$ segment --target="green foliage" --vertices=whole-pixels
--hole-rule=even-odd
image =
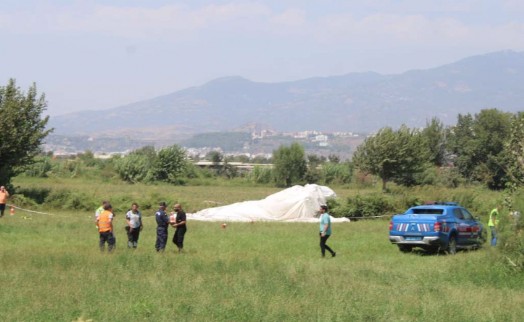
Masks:
[[[196,171],[195,167],[189,168],[185,150],[177,145],[173,145],[162,149],[157,153],[153,147],[147,147],[140,149],[134,151],[128,155],[114,160],[115,169],[121,179],[130,183],[147,182],[160,181],[175,184],[185,184],[185,176],[196,176]]]
[[[25,94],[17,87],[14,79],[10,79],[6,87],[0,87],[0,181],[4,185],[10,184],[11,178],[24,171],[24,167],[33,163],[33,159],[40,151],[40,147],[44,139],[52,130],[45,129],[49,119],[49,116],[42,118],[42,114],[45,110],[47,105],[44,94],[38,97],[36,86],[34,83]]]
[[[333,215],[339,217],[361,218],[378,216],[389,215],[398,210],[390,196],[382,194],[378,194],[363,195],[357,195],[353,197],[348,197],[345,203],[340,205],[332,210]]]
[[[450,129],[449,143],[450,151],[457,156],[454,162],[463,176],[470,181],[476,181],[486,183],[491,189],[504,189],[507,178],[503,165],[505,162],[506,157],[503,153],[504,146],[510,135],[511,114],[500,111],[496,109],[485,109],[473,117],[469,114],[463,116],[459,114],[457,125]]]
[[[501,249],[502,256],[501,260],[506,263],[508,267],[520,272],[524,272],[524,194],[524,190],[518,189],[510,194],[511,204],[510,208],[504,210],[501,214],[499,229],[499,242],[497,247]]]
[[[248,177],[250,181],[251,181],[258,184],[267,184],[271,182],[272,182],[273,178],[272,169],[268,167],[260,166],[256,165],[250,173]]]
[[[459,185],[465,183],[463,178],[455,167],[442,167],[428,166],[422,173],[416,175],[416,179],[419,184],[426,185],[430,185],[441,186],[449,188],[457,188]]]
[[[216,165],[218,165],[222,162],[224,161],[224,156],[221,152],[217,151],[213,150],[215,151],[210,151],[210,152],[206,154],[206,159],[210,160],[212,162]]]
[[[82,192],[66,190],[65,188],[60,190],[52,190],[49,194],[45,199],[45,203],[50,207],[57,209],[79,210],[88,211],[92,211],[97,208],[97,203],[93,200],[90,195]]]
[[[351,182],[353,173],[353,164],[350,162],[339,163],[327,162],[322,165],[321,172],[321,177],[323,178],[323,182],[327,185],[334,184],[338,185],[343,184],[347,184]]]
[[[49,188],[40,188],[36,187],[38,188],[18,188],[16,191],[17,196],[21,195],[32,200],[34,203],[39,204],[43,204],[47,198],[51,191],[51,189]]]
[[[184,182],[182,177],[185,172],[186,167],[187,163],[185,150],[181,147],[177,145],[173,145],[166,148],[161,149],[158,153],[156,161],[154,165],[155,167],[155,179],[157,180],[175,184],[183,184]]]
[[[353,157],[353,161],[356,167],[363,171],[376,175],[382,180],[382,188],[385,192],[387,182],[392,180],[400,184],[409,186],[416,183],[415,175],[423,171],[427,158],[427,152],[426,143],[423,137],[415,130],[410,130],[407,126],[402,126],[397,132],[388,127],[382,129],[375,135],[367,138],[362,145],[358,147]]]
[[[46,177],[48,176],[48,172],[52,170],[52,167],[51,158],[50,158],[46,156],[41,156],[39,157],[35,157],[34,159],[34,163],[30,165],[26,166],[25,174],[28,176],[35,177]]]
[[[277,150],[273,151],[273,162],[274,166],[273,173],[275,183],[279,186],[289,187],[294,184],[302,182],[307,171],[307,167],[304,148],[300,144],[295,142],[288,147],[282,145]]]
[[[117,160],[115,160],[115,169],[122,180],[131,183],[143,182],[147,182],[151,181],[154,177],[154,164],[156,157],[152,160],[151,158],[146,155],[141,154],[137,153],[132,153],[127,156]]]
[[[443,124],[439,119],[435,117],[429,122],[427,122],[426,127],[421,131],[421,135],[423,139],[428,150],[428,162],[436,166],[443,166],[446,162],[445,158],[446,150],[446,132],[445,128]]]
[[[507,158],[507,170],[510,182],[515,186],[520,186],[524,185],[524,113],[520,112],[512,118],[510,132],[510,136],[504,147],[504,154]]]

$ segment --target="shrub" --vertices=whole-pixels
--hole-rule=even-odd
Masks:
[[[273,177],[272,170],[271,168],[259,166],[255,166],[251,172],[248,176],[248,177],[252,182],[260,184],[267,184],[271,182]]]
[[[51,161],[49,157],[38,157],[40,158],[35,158],[35,163],[34,163],[29,166],[28,167],[25,172],[26,175],[32,177],[47,177],[47,173],[52,169]]]
[[[67,190],[56,190],[51,192],[45,199],[45,203],[49,205],[52,208],[62,209],[79,210],[84,210],[89,211],[93,210],[97,207],[98,203],[90,198],[86,193],[74,192]]]
[[[334,210],[338,217],[354,217],[352,218],[381,216],[397,211],[398,207],[396,207],[389,196],[382,194],[371,194],[373,195],[362,196],[358,195],[354,197],[350,197],[347,199],[345,204],[338,207]]]
[[[322,176],[325,184],[346,184],[350,183],[352,178],[353,168],[352,164],[348,162],[342,163],[333,163],[329,162],[322,165]]]
[[[524,191],[521,191],[514,196],[513,204],[513,208],[509,214],[501,216],[499,231],[500,229],[499,238],[499,246],[503,257],[502,260],[510,267],[517,271],[522,272],[524,269],[524,217],[523,213],[524,207]],[[516,215],[513,211],[519,212]]]
[[[52,190],[48,188],[20,188],[15,192],[18,194],[24,195],[23,196],[32,200],[36,203],[39,204],[43,204],[45,200]]]

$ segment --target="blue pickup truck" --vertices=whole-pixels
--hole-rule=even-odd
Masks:
[[[486,240],[486,232],[482,224],[478,219],[473,217],[470,212],[456,203],[448,202],[444,203],[435,203],[426,205],[411,207],[404,213],[393,216],[389,226],[389,239],[392,244],[396,244],[401,252],[411,252],[413,248],[418,247],[431,252],[445,251],[451,254],[455,254],[458,249],[470,249],[479,248]]]

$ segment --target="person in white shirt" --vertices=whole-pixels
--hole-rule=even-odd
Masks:
[[[127,212],[126,217],[127,224],[126,229],[128,237],[128,248],[132,248],[136,249],[137,247],[140,232],[143,228],[141,212],[138,209],[139,207],[137,203],[133,203],[131,209]]]

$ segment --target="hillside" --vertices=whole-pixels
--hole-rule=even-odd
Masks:
[[[56,134],[77,135],[107,135],[149,139],[175,139],[181,135],[185,137],[189,134],[232,130],[254,122],[263,123],[278,131],[296,131],[305,130],[371,132],[385,126],[398,126],[404,123],[412,127],[425,125],[426,120],[437,117],[448,125],[454,123],[458,113],[475,113],[484,108],[496,108],[511,112],[522,110],[524,106],[524,52],[505,51],[466,58],[450,64],[426,70],[414,70],[395,75],[382,75],[375,73],[355,73],[339,76],[314,78],[289,82],[273,83],[254,82],[240,77],[227,77],[214,80],[203,85],[179,91],[163,96],[102,111],[87,111],[52,117],[50,123]]]

